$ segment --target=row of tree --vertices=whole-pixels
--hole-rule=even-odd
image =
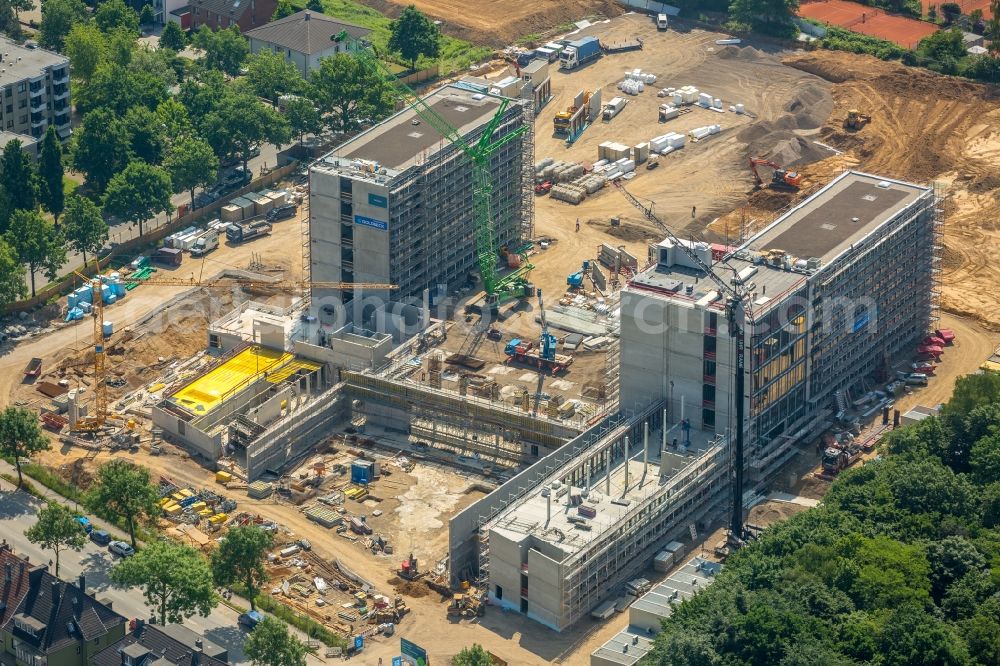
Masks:
[[[722,664],[936,666],[1000,664],[1000,373],[963,377],[939,416],[893,432],[883,440],[883,457],[841,474],[820,505],[770,529],[760,540],[732,555],[713,585],[679,606],[664,624],[646,663],[667,665]]]
[[[111,570],[110,579],[117,584],[140,589],[160,624],[181,623],[196,614],[208,616],[217,604],[216,587],[242,586],[253,609],[260,588],[268,580],[264,562],[274,542],[270,533],[254,525],[232,527],[220,541],[208,560],[192,547],[159,539],[143,546],[135,555],[123,560]],[[139,546],[135,532],[141,524],[147,524],[158,515],[159,494],[150,477],[148,469],[122,459],[116,459],[101,466],[84,502],[98,515],[124,525],[134,548]],[[40,508],[36,522],[24,531],[30,541],[53,553],[55,576],[59,575],[61,555],[67,550],[80,551],[87,541],[86,531],[68,507],[52,500]],[[248,637],[244,650],[254,666],[305,666],[306,648],[281,621],[268,617]],[[0,454],[13,460],[17,469],[19,487],[23,484],[21,460],[49,448],[49,439],[42,433],[36,414],[26,409],[12,407],[0,412]]]

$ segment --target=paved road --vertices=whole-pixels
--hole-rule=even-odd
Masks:
[[[271,144],[266,144],[261,147],[261,155],[248,161],[248,167],[254,175],[262,174],[262,169],[273,169],[277,164],[277,148]],[[109,227],[109,243],[123,243],[139,236],[139,226],[127,223],[121,223]],[[67,260],[60,270],[58,275],[64,275],[75,269],[81,267],[83,262],[82,255],[72,252],[67,252]],[[167,215],[162,214],[143,223],[143,231],[148,233],[168,223],[170,219]],[[189,205],[191,201],[190,194],[186,192],[173,195],[171,200],[175,209],[181,205]],[[36,290],[39,290],[50,282],[42,273],[38,272],[35,277]],[[25,270],[25,283],[30,287],[30,277]],[[229,168],[221,171],[226,172],[233,170]],[[88,260],[92,260],[93,256],[88,256]]]
[[[65,551],[60,555],[60,578],[75,581],[81,574],[85,575],[87,587],[95,591],[95,597],[110,599],[115,611],[128,618],[146,618],[151,614],[139,589],[119,587],[110,582],[108,574],[116,560],[105,547],[101,547],[88,540],[81,552]],[[33,562],[47,562],[53,559],[52,553],[29,542],[24,535],[24,530],[33,523],[42,502],[31,495],[16,490],[13,484],[0,478],[0,535],[19,553],[28,555]],[[241,649],[247,635],[237,626],[238,613],[227,606],[219,604],[208,617],[195,616],[185,621],[184,625],[229,651],[229,663],[238,666],[249,663]],[[100,519],[90,516],[91,520],[105,528],[117,538],[128,541],[126,535],[117,529],[108,527]],[[12,466],[0,460],[0,471],[15,474]],[[309,664],[322,664],[321,658],[309,656]],[[245,601],[234,597],[234,602],[245,607],[249,605]],[[292,629],[302,639],[306,638],[302,633]]]

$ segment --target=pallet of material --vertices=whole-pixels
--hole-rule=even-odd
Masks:
[[[452,354],[446,358],[445,362],[449,364],[458,365],[474,370],[478,370],[484,368],[487,363],[481,359],[460,354]]]
[[[315,505],[305,510],[306,517],[315,522],[327,528],[331,528],[342,523],[344,519],[337,512],[321,505]]]
[[[274,489],[273,484],[261,481],[255,481],[247,486],[247,494],[250,498],[257,499],[263,499],[268,497],[272,494]]]
[[[50,398],[54,398],[63,394],[67,393],[68,389],[53,383],[45,381],[43,381],[36,384],[35,387],[37,391]]]

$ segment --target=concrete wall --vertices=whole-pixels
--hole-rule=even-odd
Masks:
[[[490,551],[497,554],[495,569],[491,567],[489,596],[491,603],[517,611],[520,611],[521,573],[520,563],[527,561],[528,551],[529,535],[498,529],[490,532]],[[499,584],[502,598],[497,598]]]
[[[187,422],[157,406],[152,406],[152,420],[154,426],[160,428],[175,440],[181,442],[194,453],[206,460],[213,462],[219,458],[222,452],[222,439],[221,434],[209,435]]]
[[[562,566],[559,562],[547,556],[536,548],[530,548],[527,557],[529,575],[528,596],[528,617],[557,630],[563,629],[560,625],[564,578]],[[491,556],[491,569],[495,562]]]

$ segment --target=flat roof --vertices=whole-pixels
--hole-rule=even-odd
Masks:
[[[819,258],[826,264],[929,191],[927,187],[848,170],[747,241],[740,249],[759,251],[779,249],[798,259]]]
[[[652,650],[654,642],[645,630],[637,628],[626,627],[598,649],[591,653],[593,657],[624,666],[631,666],[637,663]]]
[[[583,517],[570,499],[573,494],[581,494],[582,488],[562,485],[558,490],[548,490],[551,497],[551,513],[549,513],[549,497],[543,496],[543,487],[551,487],[553,481],[566,476],[566,468],[576,465],[573,461],[556,471],[519,501],[512,504],[491,523],[489,529],[510,540],[517,541],[527,534],[550,544],[567,556],[573,554],[618,525],[625,514],[647,500],[715,443],[716,435],[694,429],[690,431],[691,445],[678,450],[669,450],[664,457],[666,463],[662,471],[659,451],[663,430],[650,430],[648,463],[643,462],[642,441],[631,441],[626,486],[626,461],[618,460],[611,472],[611,493],[606,493],[607,482],[606,473],[597,473],[590,479],[590,491],[580,504],[594,509],[596,515],[592,518]],[[668,440],[682,439],[678,424],[673,424],[668,431]],[[587,450],[595,450],[607,446],[607,441],[600,440]],[[576,459],[587,455],[582,452]],[[583,530],[576,525],[587,526]]]
[[[434,154],[443,146],[447,145],[447,140],[427,122],[420,120],[415,111],[408,107],[379,124],[336,148],[330,155],[344,158],[374,161],[384,168],[401,171],[413,165],[426,154]],[[423,99],[429,107],[463,135],[470,133],[488,120],[499,108],[501,98],[480,92],[474,92],[453,84],[439,88]]]
[[[67,57],[58,54],[41,48],[27,48],[6,37],[0,37],[0,70],[0,86],[6,86],[25,79],[36,78],[42,75],[47,67],[63,65],[68,65],[69,61]]]

